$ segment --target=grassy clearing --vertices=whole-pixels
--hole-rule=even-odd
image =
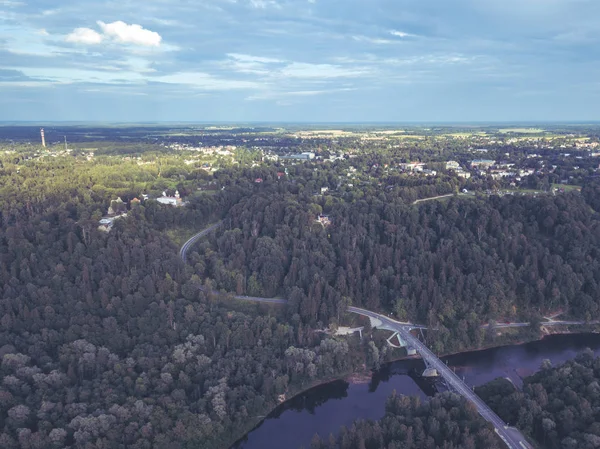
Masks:
[[[553,184],[551,188],[564,189],[566,193],[567,192],[575,191],[580,192],[582,187],[574,185],[558,184]]]
[[[501,191],[505,192],[509,192],[517,194],[528,195],[545,195],[549,193],[542,190],[538,190],[521,188],[502,188]]]
[[[177,247],[181,247],[188,239],[199,231],[196,229],[181,227],[174,227],[164,231],[169,238]]]

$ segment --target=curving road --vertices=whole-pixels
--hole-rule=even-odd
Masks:
[[[187,260],[187,253],[192,246],[201,238],[220,227],[223,223],[223,221],[214,224],[193,236],[183,244],[179,252],[180,257],[185,263]]]

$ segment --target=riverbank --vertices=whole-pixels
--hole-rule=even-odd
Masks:
[[[349,383],[355,383],[350,380],[355,380],[359,383],[368,383],[368,380],[365,382],[366,377],[370,380],[371,376],[371,370],[366,369],[363,364],[363,369],[350,371],[326,378],[322,379],[317,379],[304,385],[293,388],[287,391],[285,400],[276,404],[272,404],[268,412],[264,415],[248,421],[247,425],[239,432],[226,441],[219,449],[234,449],[238,444],[242,442],[247,435],[262,424],[266,419],[280,408],[284,408],[289,402],[315,388],[340,381],[345,381]]]
[[[370,384],[374,372],[363,365],[362,369],[344,373],[324,379],[319,379],[301,386],[291,389],[288,393],[285,401],[277,404],[272,404],[265,416],[256,418],[251,421],[233,437],[223,446],[219,449],[235,449],[237,445],[242,443],[249,433],[261,426],[268,417],[273,415],[277,410],[285,408],[294,398],[307,393],[312,389],[339,381],[345,381],[352,385]],[[490,350],[514,347],[521,347],[530,343],[541,342],[554,335],[585,335],[599,332],[583,332],[564,331],[551,334],[540,334],[538,338],[527,339],[522,337],[511,342],[505,341],[493,342],[481,347],[455,352],[444,353],[441,357],[452,357],[461,356],[473,358],[481,357],[477,354]],[[382,370],[396,362],[417,360],[421,357],[415,356],[405,356],[395,357],[389,359],[383,363]],[[540,368],[539,364],[535,367]]]
[[[552,330],[552,332],[542,333],[539,338],[527,339],[516,339],[513,341],[506,341],[484,345],[472,349],[468,349],[452,352],[447,352],[439,354],[439,358],[443,358],[468,354],[475,354],[479,352],[513,346],[519,346],[537,342],[541,342],[546,338],[558,335],[575,335],[596,334],[600,334],[596,327],[594,330],[570,331],[559,331],[551,327],[546,329]],[[383,364],[384,365],[406,360],[418,360],[422,358],[418,355],[409,355],[387,359]]]

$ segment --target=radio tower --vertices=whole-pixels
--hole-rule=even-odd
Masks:
[[[45,139],[44,130],[42,127],[40,130],[42,145],[44,147],[46,147]]]

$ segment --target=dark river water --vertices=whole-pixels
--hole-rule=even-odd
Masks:
[[[325,438],[331,433],[337,434],[341,426],[347,426],[357,419],[379,419],[384,415],[386,398],[395,390],[399,394],[420,396],[424,399],[437,391],[435,386],[421,379],[418,375],[424,368],[423,361],[412,359],[390,363],[374,374],[369,384],[350,384],[341,380],[314,388],[281,405],[256,428],[231,449],[290,449],[309,448],[311,440],[316,433]],[[455,355],[442,358],[469,385],[480,385],[499,377],[510,378],[519,388],[522,384],[522,379],[538,370],[543,359],[550,359],[555,365],[572,358],[587,347],[592,349],[596,355],[600,355],[600,334],[579,334],[550,336],[542,340],[522,345],[509,346]]]

